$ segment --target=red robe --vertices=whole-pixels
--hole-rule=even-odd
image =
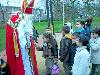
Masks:
[[[10,68],[10,71],[11,75],[25,75],[24,72],[24,67],[22,59],[21,50],[20,49],[19,40],[17,40],[19,51],[19,57],[16,57],[15,54],[14,44],[13,39],[13,34],[14,30],[8,23],[6,26],[6,47],[7,61]],[[18,39],[18,34],[16,30],[17,36]]]
[[[31,45],[31,50],[30,55],[32,60],[33,66],[34,75],[39,75],[38,70],[37,64],[35,51],[35,47],[34,40],[33,41],[32,37],[30,37]]]
[[[15,51],[13,37],[14,28],[12,28],[12,25],[11,27],[8,23],[6,26],[6,47],[7,61],[10,68],[11,74],[12,75],[25,75],[24,65],[23,64],[22,55],[19,42],[18,36],[18,32],[16,30],[17,36],[17,42],[19,50],[19,57],[16,57],[15,53],[17,53]],[[36,61],[35,48],[34,42],[31,37],[31,58],[33,65],[33,67],[34,75],[39,75],[38,72],[37,63]],[[32,0],[29,5],[29,7],[25,8],[22,7],[25,12],[22,13],[32,14],[32,9],[34,8],[32,8],[34,5],[34,0]],[[19,17],[18,18],[18,14],[14,16],[12,16],[11,20],[13,23],[14,24],[15,24]]]

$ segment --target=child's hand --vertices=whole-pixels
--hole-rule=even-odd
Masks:
[[[54,58],[54,63],[58,63],[58,58]]]
[[[93,33],[91,33],[91,39],[96,39],[96,35]]]
[[[90,71],[92,68],[92,64],[89,65]]]
[[[72,69],[71,71],[70,71],[72,75],[73,73]]]

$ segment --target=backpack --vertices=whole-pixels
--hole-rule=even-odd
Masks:
[[[58,75],[60,73],[60,69],[58,65],[56,64],[54,64],[51,68],[51,74],[54,75]]]

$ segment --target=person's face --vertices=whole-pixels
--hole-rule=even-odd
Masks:
[[[82,26],[79,21],[78,23],[77,21],[76,26],[78,28],[82,27]]]
[[[52,33],[50,29],[46,29],[46,31],[44,32],[51,33]]]
[[[48,41],[49,39],[50,38],[43,37],[43,41]]]
[[[81,41],[80,43],[79,38],[76,38],[75,41],[78,47],[79,46],[80,48],[81,44]]]
[[[73,35],[72,42],[75,43],[76,43],[76,37],[77,36]]]
[[[79,38],[76,38],[75,41],[78,47],[80,45]]]
[[[66,34],[62,29],[62,35],[66,35]]]
[[[95,33],[91,33],[91,38],[92,38],[96,39],[98,36],[99,35]]]

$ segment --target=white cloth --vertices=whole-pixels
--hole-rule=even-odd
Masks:
[[[73,74],[71,75],[89,75],[90,71],[89,67],[90,63],[90,55],[85,46],[84,46],[80,48],[78,46],[74,59],[74,63],[72,69]]]
[[[27,44],[29,48],[31,46],[30,42],[31,44],[30,39],[30,35],[32,35],[33,34],[32,29],[32,23],[29,16],[26,17],[25,16],[23,20],[22,20],[17,28],[18,32],[19,41],[21,50],[23,63],[25,72],[25,75],[33,75],[32,70],[31,63],[29,59],[28,50],[27,51],[26,46]]]
[[[91,63],[96,64],[100,64],[100,37],[99,37],[95,39],[90,39],[89,43],[90,45],[91,57]]]

